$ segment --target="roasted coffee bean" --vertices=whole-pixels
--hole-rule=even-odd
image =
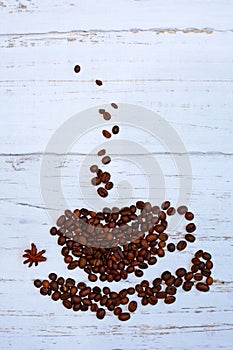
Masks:
[[[52,227],[50,230],[50,234],[54,236],[57,235],[57,228],[56,227]]]
[[[104,114],[105,110],[106,109],[99,109],[99,114]]]
[[[40,294],[45,296],[46,295],[48,294],[47,288],[43,287],[41,287],[40,290]]]
[[[194,279],[197,281],[201,281],[203,279],[203,275],[200,273],[195,273],[194,275]]]
[[[172,274],[168,271],[164,271],[161,276],[162,280],[166,281],[170,279],[171,275]]]
[[[185,249],[187,246],[187,242],[183,240],[182,240],[178,242],[177,246],[177,250],[181,251]]]
[[[82,290],[86,288],[86,286],[87,288],[86,283],[82,282],[79,282],[77,285],[78,289]]]
[[[118,316],[118,319],[121,321],[128,321],[130,318],[130,314],[126,312],[122,312],[124,313],[120,313]]]
[[[184,291],[189,292],[187,291],[191,291],[192,287],[193,287],[194,283],[190,281],[185,281],[187,282],[184,282],[182,287]]]
[[[110,173],[106,172],[103,172],[102,176],[101,174],[101,181],[106,184],[108,181],[109,183],[109,181],[111,177]]]
[[[164,303],[169,304],[171,304],[175,302],[176,300],[177,299],[173,296],[168,296],[164,299]]]
[[[78,311],[81,309],[81,304],[80,303],[78,304],[74,304],[73,307],[73,311],[77,312]]]
[[[190,281],[193,277],[193,273],[191,272],[187,272],[184,277],[186,281]]]
[[[171,216],[175,215],[176,211],[176,209],[174,207],[170,207],[167,211],[167,215],[170,216]]]
[[[89,274],[88,279],[90,280],[88,281],[95,282],[97,281],[97,276],[94,274]]]
[[[109,131],[105,130],[103,130],[102,133],[104,137],[108,139],[111,138],[111,133]]]
[[[65,308],[70,309],[72,308],[72,303],[68,300],[63,300],[63,302],[62,302]]]
[[[207,284],[200,282],[196,284],[196,289],[202,292],[208,292],[209,290],[209,286]]]
[[[181,286],[183,282],[183,281],[181,277],[177,277],[174,282],[174,286],[177,288]]]
[[[97,154],[99,155],[97,156],[102,156],[106,154],[106,150],[105,149],[101,149]]]
[[[112,189],[114,185],[113,182],[107,182],[105,186],[106,191],[107,190],[111,190]]]
[[[165,292],[169,295],[175,295],[177,291],[177,289],[173,286],[169,285],[171,286],[166,287]]]
[[[81,297],[85,297],[91,292],[91,288],[89,287],[87,287],[83,289],[79,292],[79,296]]]
[[[70,264],[69,262],[69,265],[66,267],[70,270],[76,269],[79,265],[79,262],[76,260],[74,262],[73,260]]]
[[[174,252],[175,250],[175,245],[173,243],[169,243],[167,246],[167,250],[170,252]]]
[[[104,84],[103,83],[102,81],[97,79],[96,82],[95,80],[96,85],[100,86]]]
[[[49,277],[50,280],[55,281],[57,278],[57,274],[55,273],[50,273],[48,277]]]
[[[102,187],[100,187],[100,189],[99,187],[97,191],[100,196],[105,198],[106,197],[108,196],[108,193],[106,189]]]
[[[111,105],[114,109],[118,109],[118,107],[116,103],[111,103]]]
[[[106,312],[103,308],[99,308],[96,313],[97,318],[99,319],[103,319],[105,317],[106,313]]]
[[[42,284],[41,280],[37,279],[35,280],[34,281],[34,285],[36,288],[40,288],[42,285]]]
[[[202,256],[204,260],[211,260],[212,257],[211,254],[210,254],[206,252],[204,252]]]
[[[191,242],[189,243],[193,243],[196,239],[194,235],[190,234],[186,234],[185,237],[186,241]]]
[[[48,280],[43,280],[42,282],[42,286],[47,289],[48,287],[49,289],[50,284]]]
[[[114,134],[118,134],[119,132],[119,126],[115,125],[112,129],[112,133]]]
[[[166,292],[161,291],[163,292],[158,292],[156,293],[156,297],[159,299],[165,299],[167,295]]]
[[[177,211],[180,215],[184,215],[188,210],[188,208],[184,205],[181,206],[177,208]]]
[[[194,219],[194,214],[191,212],[186,212],[185,215],[186,220],[191,221]]]
[[[162,203],[161,207],[163,210],[167,210],[170,206],[170,202],[168,201],[166,201]]]
[[[75,65],[74,70],[75,73],[79,73],[81,69],[80,65]]]
[[[97,165],[93,165],[90,167],[90,171],[93,173],[97,173],[99,169]],[[58,226],[59,226],[59,225],[58,224]]]
[[[58,219],[56,223],[58,227],[59,226],[60,227],[65,223],[66,219],[65,215],[61,215]]]
[[[145,203],[142,201],[137,201],[136,206],[137,208],[142,210],[143,208],[144,210]]]
[[[61,295],[62,294],[58,291],[55,291],[52,295],[52,299],[55,301],[59,300]]]
[[[204,268],[203,270],[202,268],[202,275],[206,277],[209,277],[211,275],[211,271],[208,269]]]
[[[81,305],[81,311],[84,312],[88,311],[88,306],[85,305]]]
[[[131,312],[135,312],[137,308],[137,302],[135,301],[131,301],[128,306],[128,310]]]
[[[56,281],[52,281],[51,283],[50,281],[50,286],[51,290],[56,291],[58,290],[58,283]]]
[[[114,311],[114,315],[118,316],[119,315],[122,313],[122,308],[120,307],[116,307]]]
[[[111,114],[108,112],[104,112],[103,114],[103,118],[106,120],[110,120],[111,118]]]
[[[135,289],[133,287],[129,287],[127,290],[127,292],[130,296],[131,295],[135,294]]]
[[[191,223],[186,226],[186,231],[189,233],[191,233],[195,231],[196,229],[196,227],[194,223]]]
[[[101,184],[101,179],[98,177],[94,177],[93,179],[92,177],[91,183],[92,185],[97,186]]]
[[[64,278],[63,277],[59,277],[57,280],[57,282],[59,285],[63,285],[65,282]]]
[[[102,158],[102,163],[106,165],[110,163],[111,162],[111,158],[108,156],[106,156]]]
[[[144,273],[142,272],[144,271],[138,269],[134,272],[136,277],[142,277]]]
[[[213,278],[211,277],[207,277],[206,280],[206,284],[208,285],[212,285],[213,283]]]
[[[187,272],[185,268],[180,268],[176,270],[176,274],[178,277],[182,277],[185,276],[185,275]]]
[[[206,268],[210,270],[213,268],[213,262],[211,260],[207,260],[206,263]]]

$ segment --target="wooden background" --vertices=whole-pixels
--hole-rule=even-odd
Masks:
[[[232,160],[233,54],[232,1],[222,0],[205,1],[119,0],[84,1],[4,0],[0,2],[0,63],[1,129],[0,141],[1,195],[0,199],[1,231],[0,262],[0,349],[61,349],[74,346],[78,349],[122,350],[127,349],[232,349],[233,316],[232,233]],[[69,274],[64,265],[54,238],[47,234],[51,225],[40,191],[40,165],[46,145],[56,129],[71,116],[87,108],[114,101],[140,105],[155,111],[164,117],[178,132],[188,151],[193,171],[193,185],[190,208],[196,215],[198,241],[185,252],[163,261],[147,273],[146,277],[151,279],[165,269],[186,266],[193,252],[200,248],[212,252],[214,264],[213,274],[215,282],[208,294],[179,292],[176,304],[168,306],[161,303],[156,307],[139,308],[128,323],[120,323],[111,313],[102,321],[98,321],[93,314],[87,313],[74,314],[46,297],[42,297],[34,287],[32,280],[38,277],[45,278],[52,270],[63,276],[72,276],[79,280],[86,280],[86,276],[78,271]],[[46,248],[47,262],[29,270],[22,262],[22,252],[34,241],[40,249]],[[68,154],[65,191],[72,196],[72,182],[82,154]],[[173,181],[178,175],[168,167],[163,174],[172,180],[166,189],[172,199],[175,188]],[[113,286],[116,290],[135,283],[136,279],[130,277],[128,281]],[[73,67],[77,62],[83,67],[79,75],[74,74]],[[72,198],[73,206],[82,207],[82,198]],[[92,82],[98,78],[104,81],[103,87],[99,88]],[[158,160],[163,161],[164,153],[158,153]]]

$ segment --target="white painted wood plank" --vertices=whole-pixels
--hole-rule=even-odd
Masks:
[[[1,45],[0,89],[1,93],[1,123],[5,130],[10,130],[10,133],[0,135],[1,153],[26,153],[43,151],[51,135],[69,117],[86,108],[115,101],[142,105],[154,110],[166,118],[176,129],[190,151],[232,153],[232,80],[232,33],[194,34],[157,34],[152,31],[132,33],[99,33],[87,34],[77,33],[65,35],[61,34],[40,35],[4,38]],[[82,72],[76,76],[72,69],[76,62],[81,64]],[[104,85],[100,88],[93,83],[96,78],[103,79]]]
[[[93,0],[82,1],[72,0],[74,1],[58,0],[55,2],[50,2],[43,0],[24,0],[20,2],[16,0],[2,0],[0,4],[1,17],[0,28],[0,33],[33,33],[54,31],[87,30],[93,29],[110,30],[117,30],[137,28],[147,29],[150,28],[205,28],[207,27],[219,30],[225,30],[232,29],[232,17],[231,17],[233,6],[232,2],[227,0],[201,1],[191,1],[187,2],[183,0],[174,1],[170,0],[163,1],[159,0],[155,1],[151,0],[142,1],[128,0],[120,0],[116,2],[113,0],[104,0],[97,2]]]

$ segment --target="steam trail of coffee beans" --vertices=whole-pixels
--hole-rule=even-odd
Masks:
[[[93,165],[89,168],[92,173],[96,173],[96,177],[92,178],[91,183],[94,186],[98,186],[102,183],[106,186],[104,187],[99,187],[97,190],[97,194],[101,197],[107,197],[108,195],[108,191],[112,189],[114,186],[113,182],[110,181],[111,176],[109,172],[103,172],[97,165]],[[114,135],[118,134],[120,129],[118,125],[116,125],[112,127],[112,133],[107,130],[103,129],[102,134],[105,138],[109,139]],[[106,165],[110,163],[112,159],[108,156],[106,156],[106,151],[105,149],[101,149],[97,154],[99,156],[103,156],[102,161],[103,164]],[[110,113],[104,109],[99,109],[99,113],[103,116],[104,120],[109,121],[112,117]],[[118,107],[114,102],[110,105],[115,109],[119,108]]]

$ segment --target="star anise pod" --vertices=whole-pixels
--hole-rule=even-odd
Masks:
[[[27,267],[31,267],[33,264],[34,263],[36,267],[38,264],[38,262],[46,261],[47,260],[46,257],[41,256],[47,251],[43,250],[42,250],[38,252],[37,253],[37,248],[35,244],[33,243],[31,243],[31,249],[28,249],[24,251],[26,253],[22,256],[26,258],[27,258],[24,262],[24,264],[29,263],[29,266]]]

